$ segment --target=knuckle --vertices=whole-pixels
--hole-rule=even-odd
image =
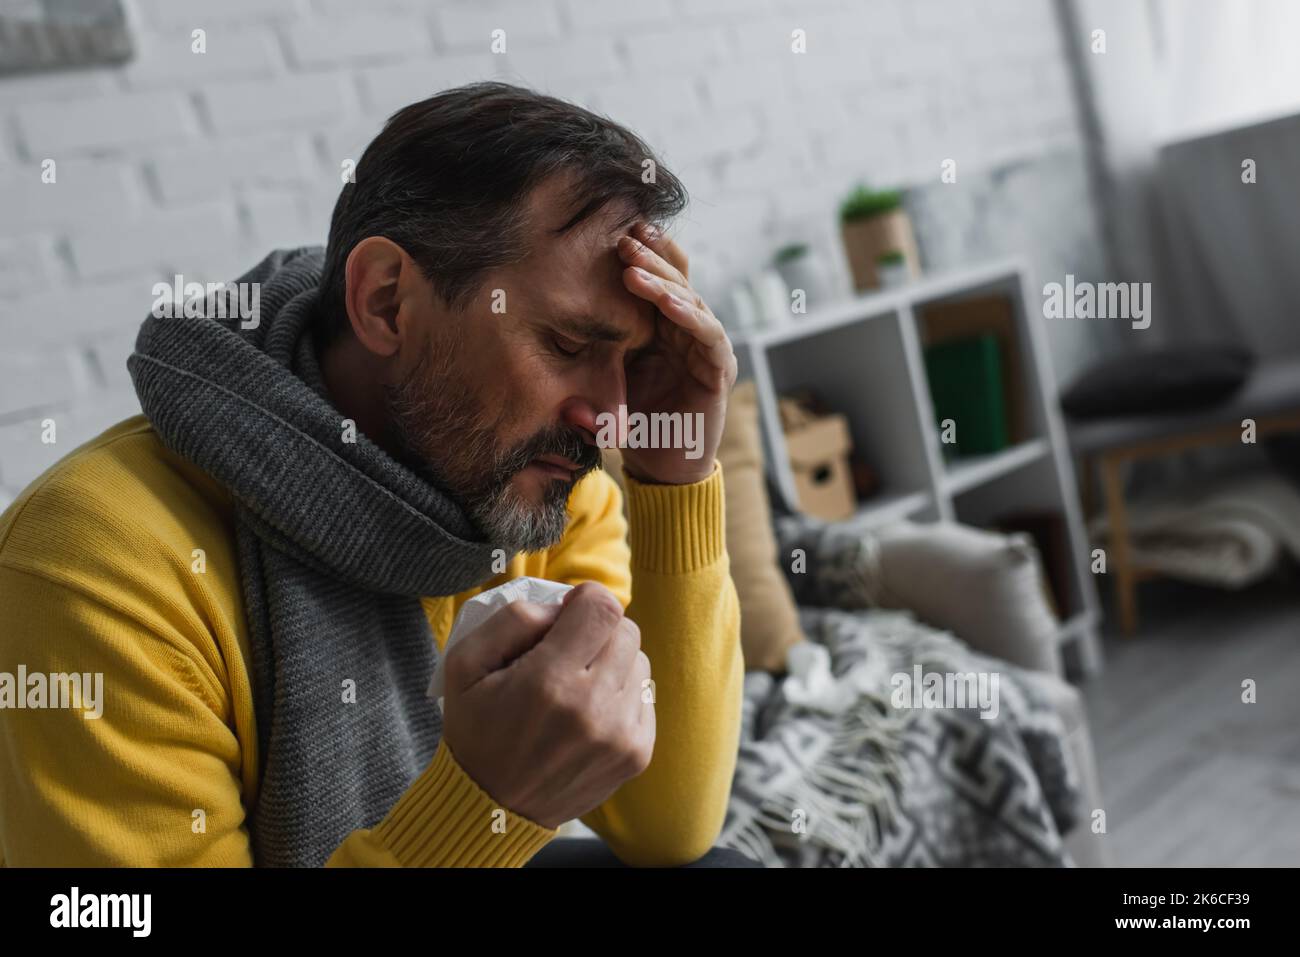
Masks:
[[[627,638],[634,642],[638,650],[639,655],[644,654],[639,650],[641,647],[641,634],[638,624],[629,618],[624,617],[619,625],[620,633],[626,635]]]
[[[535,691],[543,706],[547,711],[555,714],[566,723],[575,723],[580,715],[581,702],[570,686],[556,672],[554,668],[544,666],[535,670],[533,674]]]
[[[539,609],[524,601],[516,601],[506,606],[498,613],[502,619],[500,624],[526,627],[538,623],[540,619]]]
[[[613,627],[624,618],[623,608],[617,597],[605,587],[595,583],[586,583],[581,587],[585,590],[578,600],[585,602],[597,620],[606,625]]]
[[[608,722],[602,720],[595,710],[591,708],[577,709],[573,717],[577,725],[581,739],[601,749],[617,749],[617,729],[610,726]]]

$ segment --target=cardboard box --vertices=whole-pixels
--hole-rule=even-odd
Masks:
[[[809,515],[826,520],[836,520],[850,517],[857,507],[849,459],[852,443],[846,419],[841,415],[830,415],[816,419],[784,434],[800,510]]]

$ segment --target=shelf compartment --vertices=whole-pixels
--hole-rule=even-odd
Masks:
[[[944,486],[950,495],[957,495],[1035,462],[1050,453],[1050,446],[1046,439],[1036,438],[1016,445],[996,453],[955,459],[945,464]]]
[[[901,491],[887,490],[866,500],[861,500],[853,516],[845,521],[862,528],[872,528],[904,519],[911,518],[934,508],[934,497],[925,491]]]
[[[773,398],[803,389],[813,389],[828,407],[847,418],[855,453],[875,470],[881,490],[933,491],[926,447],[927,429],[918,408],[905,356],[901,316],[897,314],[863,320],[764,348]],[[797,498],[775,401],[764,409],[765,428],[772,450],[773,473],[788,505],[797,509]]]

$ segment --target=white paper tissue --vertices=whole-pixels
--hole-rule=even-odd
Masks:
[[[447,654],[454,645],[484,622],[496,612],[515,601],[525,600],[544,605],[559,604],[573,586],[526,576],[512,580],[469,599],[459,611],[438,661],[427,693],[428,697],[441,701],[444,694],[444,664]]]

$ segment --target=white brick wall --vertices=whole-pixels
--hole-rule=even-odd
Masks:
[[[324,241],[343,158],[355,158],[392,110],[445,87],[492,76],[524,82],[597,108],[638,129],[685,180],[695,202],[679,228],[703,292],[714,297],[792,238],[813,241],[829,255],[844,282],[833,218],[839,199],[857,181],[916,186],[936,182],[943,158],[958,158],[963,177],[991,164],[1041,162],[1079,151],[1075,105],[1050,0],[366,0],[129,0],[139,56],[123,67],[0,80],[0,506],[60,455],[130,412],[135,405],[123,364],[156,282],[178,272],[199,281],[231,278],[274,246]],[[59,424],[57,446],[40,444],[40,422],[49,416]],[[41,161],[57,161],[57,183],[41,183]],[[1042,216],[1052,221],[1052,176],[1046,175]],[[489,50],[494,29],[507,31],[504,57]],[[791,53],[791,33],[806,31],[808,53]],[[190,52],[194,29],[206,31],[207,53]],[[1074,181],[1057,202],[1079,199]]]

